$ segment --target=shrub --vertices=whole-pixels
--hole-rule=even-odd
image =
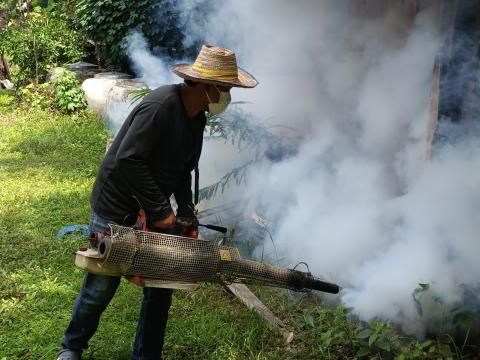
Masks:
[[[21,99],[27,106],[39,109],[46,109],[57,110],[62,113],[71,113],[86,108],[86,102],[84,94],[80,87],[75,73],[65,70],[55,75],[49,83],[35,84],[29,84],[18,91]]]
[[[38,7],[24,16],[19,16],[12,18],[4,29],[0,31],[0,50],[13,64],[11,78],[16,84],[21,86],[31,82],[40,83],[45,81],[49,68],[68,62],[79,61],[84,55],[84,48],[85,40],[83,36],[71,27],[66,16],[58,10],[48,10]]]
[[[53,91],[49,83],[39,84],[40,85],[29,84],[19,90],[19,94],[22,101],[27,105],[37,109],[49,109],[53,108]]]
[[[84,94],[74,72],[68,71],[66,70],[51,79],[54,90],[55,107],[61,112],[65,113],[69,113],[86,108],[86,102]]]

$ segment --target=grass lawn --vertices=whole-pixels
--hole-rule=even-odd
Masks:
[[[56,233],[64,225],[88,222],[90,190],[105,148],[107,133],[101,121],[95,115],[85,112],[77,116],[64,116],[47,111],[14,107],[4,96],[0,106],[0,359],[55,359],[64,330],[68,323],[74,301],[83,279],[83,271],[73,267],[73,254],[85,240],[79,237],[55,240]],[[167,359],[352,359],[357,352],[368,357],[382,353],[384,358],[392,358],[400,354],[400,358],[409,359],[437,358],[441,353],[456,355],[450,346],[435,341],[419,343],[411,339],[402,339],[383,323],[372,323],[367,329],[347,320],[346,309],[322,307],[318,297],[307,295],[293,301],[284,291],[253,287],[258,296],[295,332],[295,340],[287,346],[252,312],[218,286],[205,285],[193,293],[175,291],[164,350]],[[141,290],[123,280],[120,288],[104,314],[99,329],[84,354],[84,359],[129,359],[141,300]]]

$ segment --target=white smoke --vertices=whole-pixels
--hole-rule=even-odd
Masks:
[[[148,44],[144,36],[138,31],[132,31],[125,39],[125,50],[128,54],[132,64],[132,67],[138,77],[139,77],[145,82],[148,87],[152,89],[162,85],[174,82],[176,79],[175,75],[171,73],[170,69],[169,62],[152,55],[148,47]]]
[[[233,0],[218,2],[214,12],[197,17],[188,12],[202,4],[201,0],[180,0],[189,43],[195,40],[195,35],[212,43],[234,49],[238,54],[239,64],[255,75],[261,84],[254,90],[234,90],[233,99],[251,101],[245,108],[270,125],[288,125],[301,133],[303,139],[296,155],[278,163],[256,167],[250,171],[248,186],[238,194],[249,199],[249,211],[260,209],[276,228],[272,229],[277,251],[289,266],[305,260],[314,274],[321,274],[343,286],[341,301],[364,320],[379,318],[400,324],[406,332],[421,335],[452,309],[463,302],[465,287],[476,288],[480,275],[480,243],[475,239],[480,230],[480,209],[480,153],[471,144],[436,150],[436,156],[432,162],[425,162],[429,99],[434,59],[441,43],[434,28],[433,13],[428,10],[418,14],[410,31],[406,32],[400,9],[395,8],[381,17],[356,17],[355,2],[339,1]],[[129,43],[129,52],[141,75],[160,84],[172,81],[163,61],[152,58],[146,48],[134,36]],[[227,158],[224,151],[216,160],[226,163],[217,168],[224,169],[239,160],[233,151]],[[204,161],[215,156],[214,151],[207,146],[202,156]],[[421,283],[430,285],[430,290],[413,293]]]
[[[129,93],[146,87],[153,89],[161,85],[174,82],[176,79],[175,75],[170,72],[170,62],[165,59],[161,59],[152,55],[148,48],[148,44],[145,38],[137,29],[129,33],[124,41],[124,49],[128,54],[132,64],[132,67],[139,79],[134,80],[110,78],[94,78],[88,79],[83,82],[82,87],[85,92],[89,107],[99,112],[105,119],[111,134],[115,136],[124,121],[137,103],[133,100],[133,96]]]

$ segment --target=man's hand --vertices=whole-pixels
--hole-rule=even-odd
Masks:
[[[139,276],[125,276],[128,281],[134,284],[143,288],[145,284],[143,278]]]
[[[171,228],[175,226],[176,224],[176,217],[174,213],[172,211],[169,216],[163,219],[158,220],[154,222],[154,226],[158,228]]]

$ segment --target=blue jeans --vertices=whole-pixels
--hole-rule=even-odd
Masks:
[[[87,273],[73,309],[73,313],[62,342],[62,348],[80,351],[88,347],[88,342],[97,329],[101,315],[113,297],[120,282],[120,276],[104,276]],[[142,304],[136,333],[136,337],[132,355],[133,360],[157,360],[161,358],[168,313],[171,304],[173,291],[169,289],[155,288],[144,288]],[[90,232],[96,232],[109,231],[108,220],[103,219],[92,211],[90,222]]]

